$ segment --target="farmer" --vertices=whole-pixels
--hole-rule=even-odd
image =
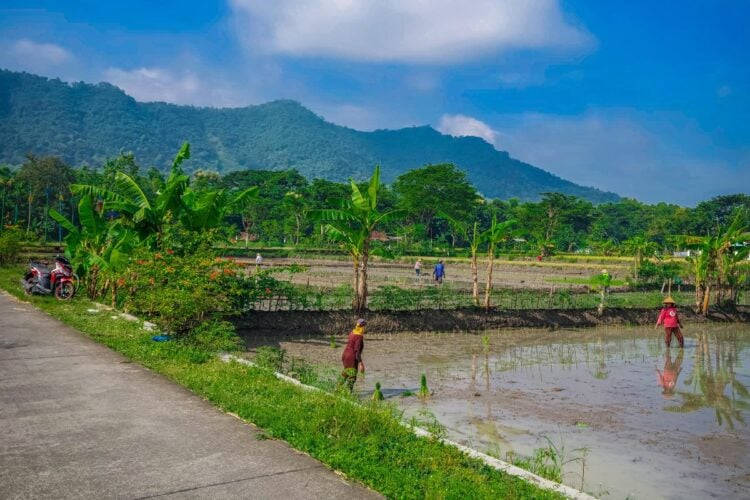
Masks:
[[[658,384],[663,388],[662,395],[665,397],[670,397],[674,395],[674,393],[678,377],[681,371],[681,365],[683,361],[684,354],[684,350],[680,350],[676,360],[673,364],[671,357],[671,350],[667,349],[665,351],[665,359],[663,371],[656,370]]]
[[[416,277],[419,278],[421,274],[422,263],[421,259],[417,259],[417,260],[414,266],[414,269]]]
[[[262,265],[263,263],[263,258],[261,254],[259,253],[257,253],[255,261],[256,263],[256,265]]]
[[[684,348],[684,339],[681,330],[682,325],[678,313],[675,301],[669,296],[663,300],[664,306],[661,311],[656,323],[657,327],[662,324],[664,325],[665,333],[665,344],[668,349],[670,346],[673,333],[678,340],[680,348]]]
[[[445,276],[445,268],[443,260],[439,260],[435,266],[432,274],[437,285],[441,285]]]
[[[347,344],[342,355],[343,370],[341,375],[340,386],[346,383],[351,393],[357,378],[357,370],[363,373],[365,372],[365,366],[362,359],[362,353],[364,345],[364,340],[363,336],[366,328],[366,320],[360,317],[356,322],[355,326],[348,336]]]

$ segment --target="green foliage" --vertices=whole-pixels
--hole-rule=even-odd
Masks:
[[[200,324],[191,330],[187,336],[186,341],[199,347],[204,350],[208,351],[229,352],[241,350],[244,346],[242,339],[237,334],[233,325],[227,321],[217,320],[211,320]]]
[[[247,300],[248,290],[253,286],[253,281],[242,279],[242,269],[235,263],[203,254],[188,256],[177,256],[168,250],[163,253],[140,252],[134,259],[115,279],[118,288],[117,303],[126,310],[156,323],[160,328],[177,336],[183,336],[202,322],[216,317],[234,314],[244,309]]]
[[[22,246],[21,244],[23,240],[23,233],[18,227],[5,227],[0,234],[0,266],[8,266],[16,263],[20,261],[20,253]]]
[[[423,373],[420,378],[420,388],[418,394],[418,396],[422,398],[426,398],[430,396],[430,392],[428,387],[427,384],[426,374]]]
[[[282,372],[283,370],[284,362],[286,358],[286,351],[277,347],[265,346],[257,347],[255,361],[258,366],[276,372]]]
[[[375,401],[380,401],[384,400],[384,397],[382,393],[381,386],[380,382],[376,382],[375,387],[372,398]]]

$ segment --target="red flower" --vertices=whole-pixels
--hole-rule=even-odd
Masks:
[[[166,250],[169,255],[173,255],[174,253],[175,252],[171,249],[168,249]]]
[[[271,294],[271,292],[270,288],[266,288],[265,291],[266,294],[269,295]]]

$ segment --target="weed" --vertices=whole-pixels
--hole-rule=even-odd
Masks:
[[[375,387],[375,388],[372,399],[375,401],[381,401],[385,398],[384,397],[381,390],[381,386],[380,382],[376,382]]]
[[[430,392],[428,388],[427,383],[426,375],[424,372],[421,376],[420,381],[420,388],[418,394],[419,398],[426,398],[430,396]]]
[[[255,363],[259,366],[276,372],[280,372],[283,370],[283,366],[286,355],[286,351],[279,348],[267,346],[262,346],[257,349],[256,354]]]
[[[332,349],[336,349],[337,347],[335,336],[332,334],[331,333],[330,340],[330,346]]]

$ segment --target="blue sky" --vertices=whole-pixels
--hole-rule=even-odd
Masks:
[[[362,130],[430,124],[446,134],[479,136],[511,155],[569,180],[653,203],[661,201],[690,205],[717,195],[750,191],[750,2],[743,0],[644,1],[610,2],[575,0],[324,0],[132,1],[128,2],[3,0],[0,4],[0,67],[27,71],[69,81],[111,82],[139,100],[210,106],[246,106],[280,98],[294,98],[330,121]]]

